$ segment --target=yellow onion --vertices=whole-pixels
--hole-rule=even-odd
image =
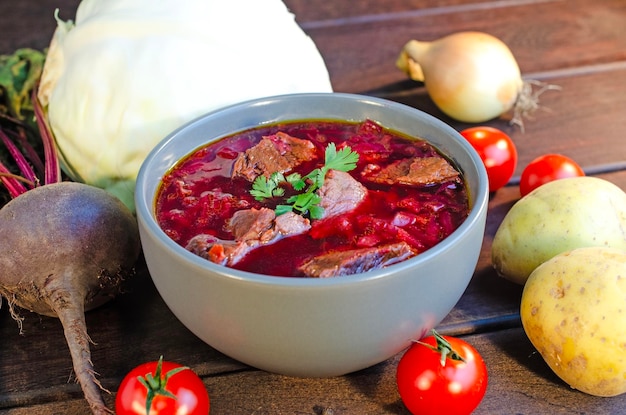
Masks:
[[[430,97],[440,110],[450,117],[463,122],[480,123],[500,116],[512,110],[516,111],[516,105],[523,105],[525,108],[518,108],[516,115],[523,114],[536,107],[537,94],[532,95],[532,87],[523,81],[518,64],[513,54],[506,44],[494,36],[480,32],[457,32],[431,42],[411,40],[405,45],[396,63],[399,69],[407,73],[414,80],[423,82]]]

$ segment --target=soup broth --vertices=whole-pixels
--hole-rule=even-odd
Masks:
[[[318,120],[284,123],[248,130],[213,142],[189,154],[164,175],[155,203],[157,221],[166,234],[183,247],[214,262],[245,271],[276,276],[326,277],[352,274],[382,267],[410,258],[434,246],[451,233],[466,219],[470,209],[466,187],[461,174],[447,158],[425,140],[408,137],[386,129],[371,120],[355,123]],[[324,165],[326,149],[332,142],[338,151],[348,148],[359,155],[355,168],[347,172],[331,170],[327,174],[322,187],[316,191],[323,214],[319,219],[311,218],[311,212],[293,212],[277,215],[274,210],[291,196],[303,193],[289,184],[281,184],[284,194],[259,200],[251,194],[254,181],[262,175],[267,181],[277,169],[286,176],[295,173],[304,176]]]

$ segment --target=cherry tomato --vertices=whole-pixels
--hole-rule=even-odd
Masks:
[[[563,178],[584,176],[585,174],[581,167],[573,160],[565,156],[558,154],[547,154],[539,157],[530,162],[524,169],[520,178],[520,192],[523,197],[536,188],[548,182]]]
[[[459,133],[472,145],[477,152],[485,165],[489,181],[489,191],[493,192],[499,189],[508,183],[515,171],[517,164],[518,156],[516,146],[510,137],[505,133],[495,128],[486,126],[467,128]]]
[[[161,360],[142,364],[133,369],[125,376],[120,385],[117,394],[115,404],[117,415],[146,415],[149,406],[149,415],[208,415],[210,407],[209,396],[202,381],[192,370],[176,363]]]
[[[487,369],[484,361],[475,348],[463,340],[453,337],[441,336],[433,330],[433,335],[412,344],[399,361],[397,369],[397,387],[403,403],[412,414],[418,415],[469,415],[480,403],[487,389],[488,379]]]

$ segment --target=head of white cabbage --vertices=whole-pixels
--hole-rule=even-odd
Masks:
[[[83,0],[79,5],[74,22],[57,19],[58,25],[49,48],[38,94],[39,100],[47,110],[48,120],[58,146],[63,169],[72,179],[109,190],[132,208],[136,175],[147,153],[168,134],[185,123],[209,111],[253,98],[296,92],[331,92],[332,88],[324,61],[312,39],[305,34],[281,0]]]

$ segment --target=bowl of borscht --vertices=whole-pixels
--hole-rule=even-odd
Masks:
[[[469,284],[478,260],[484,235],[488,196],[488,181],[481,159],[464,138],[444,122],[414,108],[388,100],[354,94],[316,93],[275,96],[241,103],[206,114],[172,132],[146,157],[137,179],[135,199],[141,239],[148,270],[160,295],[177,318],[199,338],[225,355],[262,370],[296,377],[330,377],[357,371],[389,359],[425,335],[451,311]]]

